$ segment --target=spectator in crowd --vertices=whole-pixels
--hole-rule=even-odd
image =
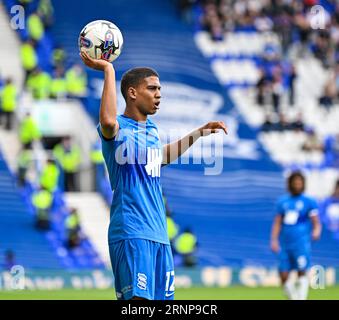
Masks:
[[[63,139],[61,143],[56,145],[53,150],[53,154],[55,158],[58,162],[60,167],[63,171],[64,177],[64,185],[65,191],[79,191],[78,180],[78,175],[80,167],[81,157],[79,148],[76,144],[71,142],[71,137],[68,136]]]
[[[260,69],[259,72],[259,78],[256,85],[257,93],[257,95],[256,100],[258,105],[263,106],[265,105],[265,98],[267,90],[267,80],[264,69]]]
[[[302,150],[309,152],[316,151],[323,151],[323,145],[321,141],[316,133],[314,129],[309,129],[305,131],[307,135],[306,138],[306,140],[302,146]]]
[[[25,8],[35,0],[18,0],[18,1],[20,4],[21,5]]]
[[[32,196],[32,203],[36,211],[36,223],[35,225],[38,230],[42,230],[45,231],[50,229],[50,211],[52,206],[53,200],[53,195],[49,191],[42,187],[40,187],[40,189],[34,192]]]
[[[53,25],[54,21],[54,9],[51,0],[39,0],[37,11],[46,30],[50,28]]]
[[[37,68],[38,62],[38,57],[36,53],[35,48],[34,41],[31,39],[26,40],[21,46],[20,52],[21,56],[21,62],[23,67],[25,71],[25,78],[24,83],[26,84],[29,77],[32,72]]]
[[[2,108],[1,116],[5,118],[5,129],[10,131],[13,127],[14,123],[14,115],[17,105],[17,89],[13,82],[11,78],[8,78],[2,90],[1,95],[1,110]]]
[[[90,153],[90,157],[92,166],[92,170],[93,190],[95,191],[99,191],[100,187],[100,183],[102,179],[106,179],[105,173],[104,158],[102,152],[101,142],[98,138],[97,141],[92,145]]]
[[[328,136],[325,140],[324,147],[326,165],[329,166],[336,168],[339,168],[339,133],[335,134],[337,135],[332,135]]]
[[[339,180],[336,181],[336,182],[334,191],[332,195],[326,198],[325,198],[320,207],[320,216],[322,220],[322,221],[330,231],[334,232],[338,232],[339,230]]]
[[[303,120],[303,116],[302,113],[299,113],[296,120],[291,123],[290,126],[292,130],[301,132],[304,131],[304,127],[305,127]]]
[[[294,105],[295,101],[295,81],[297,77],[297,73],[294,64],[290,63],[292,64],[289,64],[289,68],[287,72],[287,85],[289,97],[289,103],[290,105]]]
[[[190,24],[194,21],[193,20],[192,14],[193,16],[192,10],[193,6],[199,1],[197,0],[177,0],[179,12],[182,18],[186,23]]]
[[[179,228],[174,219],[173,218],[172,212],[169,207],[167,199],[163,190],[163,200],[165,208],[166,214],[166,220],[168,236],[169,238],[173,256],[175,260],[177,256],[177,253],[175,243],[176,238],[179,232]]]
[[[84,69],[81,65],[77,64],[74,64],[66,73],[65,75],[67,88],[67,93],[69,97],[84,97],[86,96],[87,86],[87,75]]]
[[[35,68],[32,73],[28,76],[27,85],[28,90],[31,91],[33,98],[37,100],[40,100],[49,98],[50,94],[51,86],[51,79],[50,75],[46,72],[41,70],[40,68]]]
[[[315,40],[311,46],[313,53],[317,59],[318,58],[322,63],[324,68],[329,68],[332,64],[333,66],[333,52],[331,47],[332,45],[330,37],[330,33],[327,30],[323,29],[325,30],[320,30],[315,36]]]
[[[205,29],[210,32],[211,36],[212,39],[216,41],[222,41],[224,36],[223,32],[224,33],[221,20],[218,11],[216,4],[212,1],[211,1],[206,4],[205,9],[205,14],[202,18],[202,24]]]
[[[68,216],[65,221],[65,227],[67,231],[67,246],[71,249],[76,247],[80,245],[81,241],[81,234],[80,219],[77,210],[73,207],[70,211]]]
[[[66,59],[66,52],[64,48],[60,45],[58,45],[53,49],[52,56],[52,65],[56,68],[64,68]]]
[[[64,77],[64,73],[63,68],[59,67],[57,67],[54,72],[54,75],[51,81],[50,94],[50,98],[54,99],[65,98],[67,94],[67,85],[66,81]]]
[[[53,159],[48,159],[46,164],[42,170],[40,177],[40,183],[42,187],[52,193],[57,189],[58,185],[59,178],[60,172],[58,167]]]
[[[274,76],[273,74],[272,89],[272,98],[273,108],[276,113],[280,113],[281,97],[283,93],[283,89],[282,78],[280,72],[275,72]]]
[[[337,76],[336,72],[330,72],[329,76],[326,82],[324,87],[323,94],[319,99],[319,103],[326,108],[329,109],[331,108],[338,96],[337,85]]]
[[[270,115],[266,115],[264,123],[262,124],[261,131],[264,132],[269,132],[273,130],[274,130],[274,125],[271,119],[271,116]]]
[[[274,25],[272,20],[267,14],[266,10],[263,8],[261,8],[258,15],[254,18],[254,25],[256,30],[260,32],[266,32],[271,31]]]
[[[41,14],[40,13],[36,11],[29,15],[27,19],[27,24],[28,34],[31,39],[36,43],[39,43],[44,36],[45,32],[45,30],[43,22],[41,18]]]
[[[17,178],[19,187],[22,187],[26,185],[27,179],[27,172],[31,163],[32,163],[32,150],[26,147],[24,147],[20,152],[18,156],[17,169]]]
[[[31,113],[27,112],[24,119],[22,121],[20,125],[19,132],[19,138],[22,145],[24,149],[32,149],[32,144],[33,146],[34,141],[37,141],[41,138],[41,134],[37,123],[33,116],[32,117]]]
[[[173,255],[174,254],[176,253],[175,246],[175,238],[177,237],[178,233],[179,230],[177,225],[172,217],[172,215],[170,211],[166,211],[166,215],[167,229],[170,242],[172,250]]]
[[[274,129],[281,132],[289,130],[291,130],[291,125],[287,120],[287,119],[284,113],[280,113],[279,116],[279,120],[275,126],[274,125]]]
[[[193,233],[190,228],[186,228],[183,232],[183,233],[178,236],[175,242],[175,248],[178,253],[182,256],[183,260],[183,265],[187,267],[192,267],[196,265],[197,264],[197,260],[196,255],[195,255],[198,243],[196,237]]]

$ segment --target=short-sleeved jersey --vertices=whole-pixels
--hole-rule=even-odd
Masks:
[[[169,244],[166,225],[165,209],[163,201],[161,184],[160,183],[160,172],[162,160],[162,147],[157,128],[155,124],[149,119],[145,122],[138,122],[123,115],[116,117],[119,124],[119,129],[117,135],[112,139],[108,140],[103,137],[99,123],[97,129],[102,141],[102,148],[103,154],[108,171],[111,187],[114,192],[110,212],[110,221],[108,238],[110,243],[122,240],[136,238],[145,239],[166,244]]]
[[[286,248],[292,248],[304,243],[310,241],[310,216],[318,214],[318,206],[316,200],[302,194],[297,196],[287,195],[279,199],[277,207],[277,214],[282,215],[282,227],[280,235],[280,241],[282,246]]]

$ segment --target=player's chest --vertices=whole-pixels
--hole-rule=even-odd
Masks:
[[[307,206],[305,202],[301,200],[295,200],[293,201],[286,201],[283,205],[284,216],[283,219],[284,223],[288,225],[293,225],[295,224],[302,219],[304,219],[307,214]]]

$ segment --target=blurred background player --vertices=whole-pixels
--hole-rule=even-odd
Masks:
[[[321,226],[318,215],[318,206],[314,199],[303,194],[305,187],[305,177],[299,172],[294,172],[289,177],[287,181],[287,187],[289,194],[283,197],[278,201],[277,214],[273,223],[271,237],[271,247],[272,251],[279,254],[279,273],[284,290],[288,298],[292,300],[303,300],[307,299],[308,293],[308,285],[307,270],[310,266],[311,240],[319,240],[321,233]],[[297,270],[298,274],[298,286],[296,286],[292,279],[289,277],[292,270]],[[309,228],[309,221],[312,225],[312,229]]]

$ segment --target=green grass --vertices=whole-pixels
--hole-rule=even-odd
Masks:
[[[221,288],[216,288],[196,287],[188,289],[177,289],[175,297],[176,300],[201,300],[205,299],[210,300],[283,300],[285,298],[280,288],[250,288],[239,286],[233,286],[235,287]],[[51,291],[47,290],[31,291],[26,290],[18,291],[0,291],[0,300],[18,300],[22,299],[29,300],[115,300],[115,293],[113,289],[106,290],[90,289],[79,290],[69,289]],[[339,300],[339,285],[321,290],[310,290],[309,299],[312,300]]]

